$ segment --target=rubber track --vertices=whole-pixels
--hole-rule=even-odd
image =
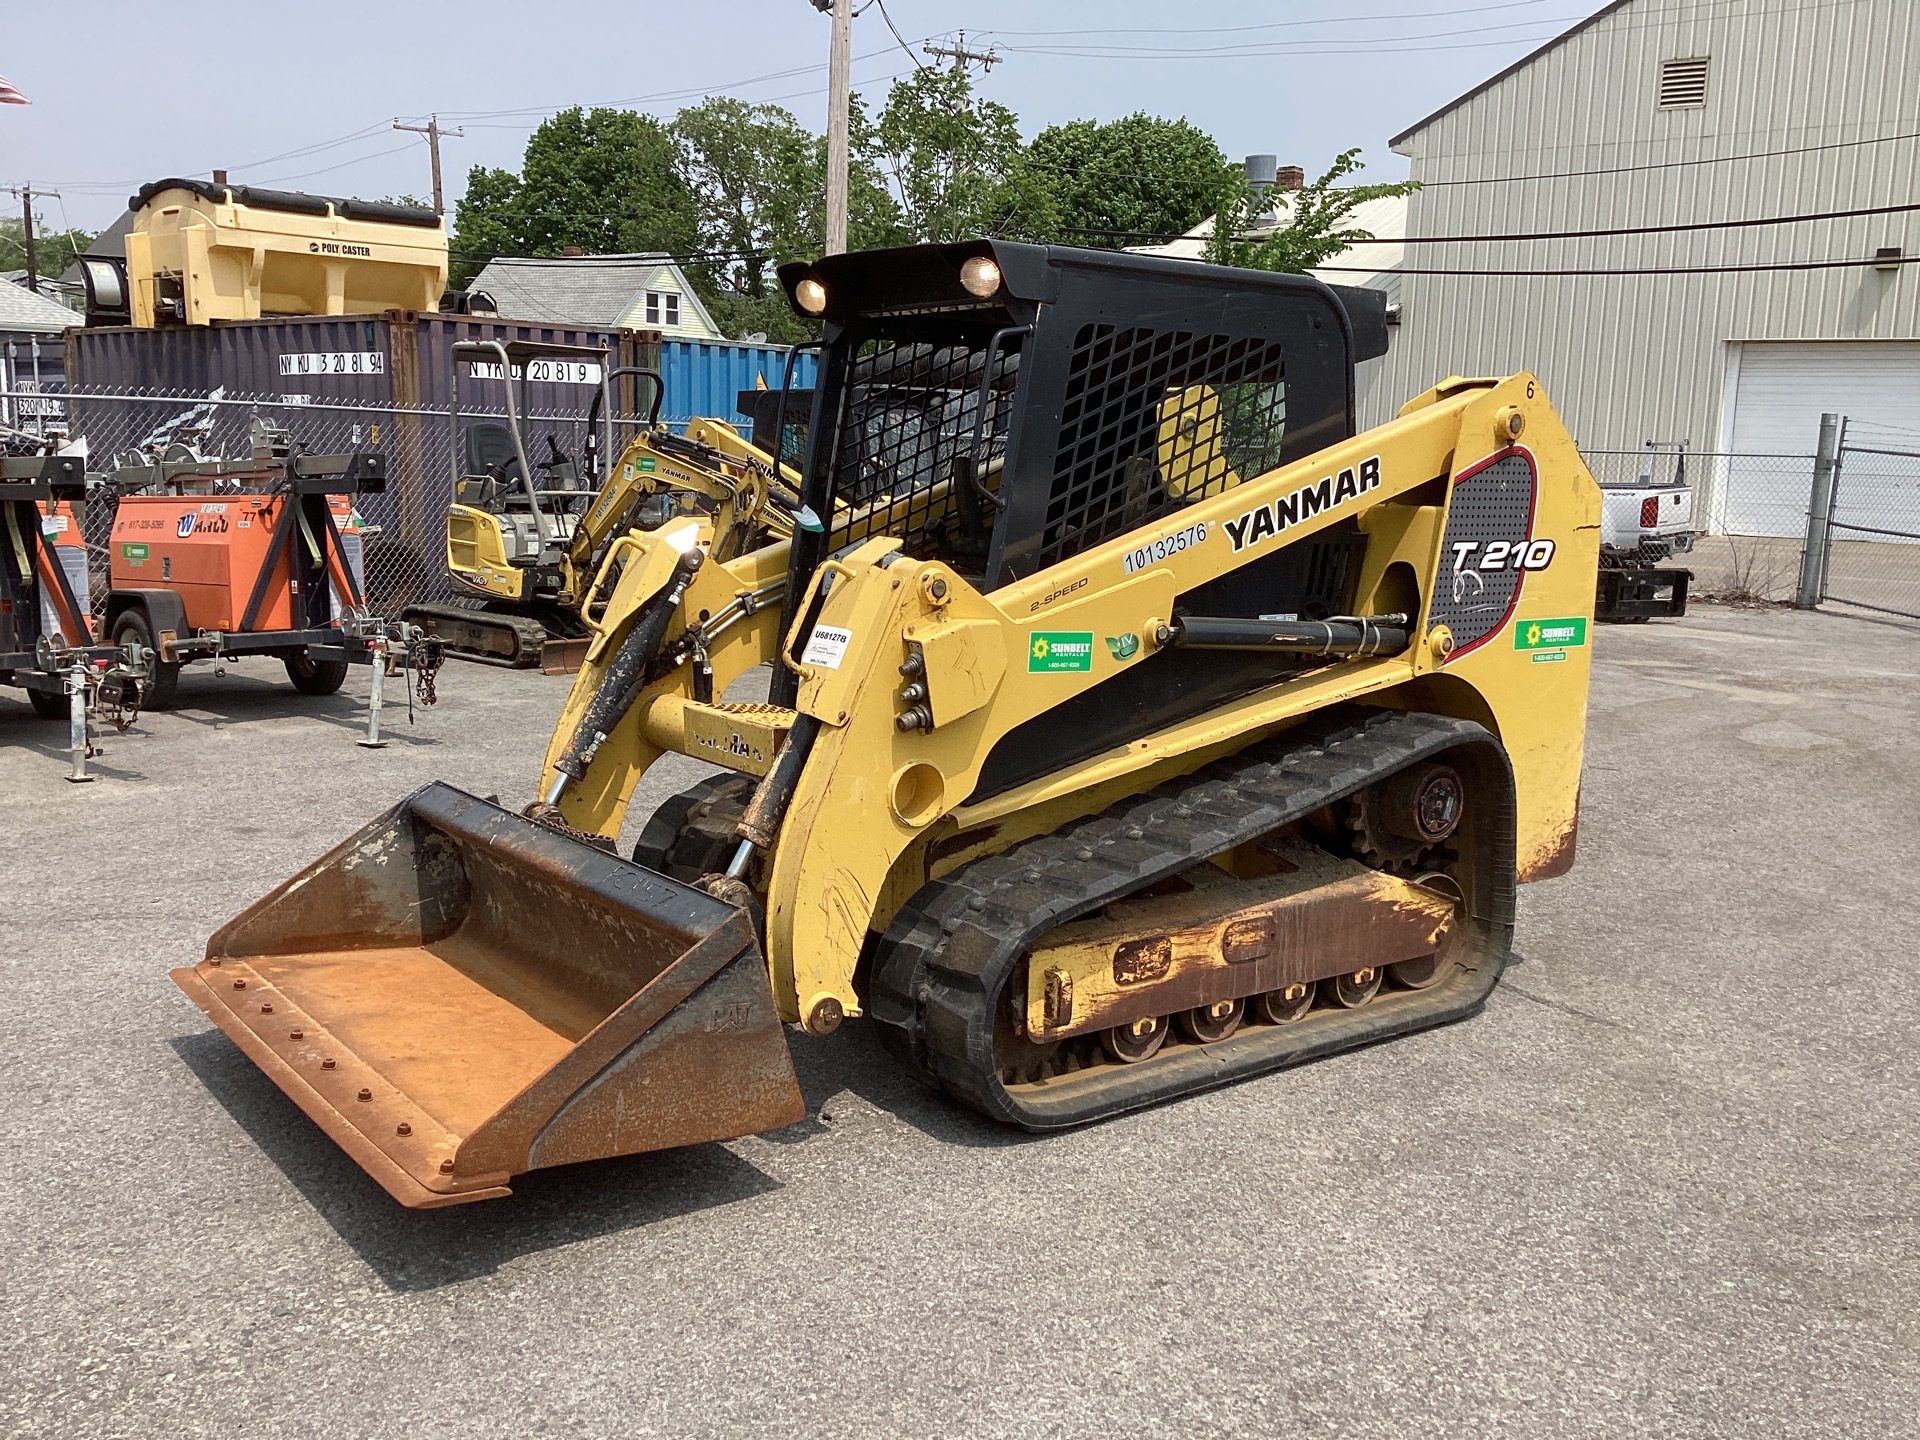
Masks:
[[[509,668],[531,668],[540,665],[542,648],[550,632],[538,619],[458,602],[434,602],[410,605],[403,611],[403,619],[420,625],[435,619],[461,624],[469,624],[508,632],[514,637],[515,647],[510,656],[463,647],[441,636],[448,654],[464,659]]]
[[[874,958],[870,1010],[893,1049],[938,1087],[994,1118],[1040,1132],[1082,1124],[1364,1043],[1476,1014],[1497,981],[1510,949],[1514,910],[1514,825],[1511,770],[1496,740],[1477,724],[1439,715],[1353,708],[1340,711],[1053,833],[972,862],[922,888],[890,925]],[[995,1008],[1020,959],[1043,933],[1219,853],[1304,817],[1407,765],[1445,750],[1469,758],[1480,775],[1473,863],[1488,883],[1477,886],[1470,955],[1454,976],[1425,991],[1393,991],[1354,1011],[1320,1011],[1291,1026],[1249,1025],[1224,1042],[1174,1047],[1139,1065],[1105,1065],[1011,1092],[1001,1083],[995,1047]]]

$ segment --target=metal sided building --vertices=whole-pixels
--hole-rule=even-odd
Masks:
[[[1920,201],[1920,7],[1907,0],[1618,0],[1394,138],[1424,188],[1412,197],[1400,311],[1385,383],[1372,387],[1365,424],[1388,418],[1399,402],[1449,374],[1538,373],[1583,448],[1635,450],[1648,440],[1689,440],[1695,451],[1808,454],[1823,410],[1920,433],[1920,213],[1893,211]],[[1714,493],[1697,517],[1752,533],[1795,533],[1806,499],[1778,515],[1728,516],[1724,467],[1699,467]],[[1444,238],[1629,230],[1660,226],[1720,227],[1499,242]]]

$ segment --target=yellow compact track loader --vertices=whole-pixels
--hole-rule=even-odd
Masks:
[[[834,256],[780,272],[792,304],[825,324],[799,500],[827,525],[727,555],[705,514],[618,534],[599,566],[607,597],[527,813],[429,784],[220,929],[178,983],[300,1106],[403,1204],[432,1207],[504,1194],[513,1176],[537,1167],[754,1133],[803,1116],[783,1024],[822,1034],[865,1016],[906,1065],[962,1103],[1034,1132],[1072,1126],[1477,1013],[1508,961],[1517,883],[1564,873],[1574,855],[1600,516],[1599,492],[1535,378],[1451,379],[1410,401],[1395,421],[1355,434],[1354,367],[1387,344],[1379,296],[1190,262],[983,241]],[[630,861],[613,852],[639,779],[668,751],[721,767],[647,820]],[[756,666],[772,667],[766,703],[726,702],[728,684]]]
[[[519,668],[539,665],[551,672],[576,670],[591,632],[584,615],[602,605],[588,586],[613,537],[633,528],[654,529],[679,514],[698,514],[711,520],[713,558],[732,559],[740,550],[791,535],[796,479],[719,420],[695,418],[678,434],[658,422],[664,385],[657,371],[612,366],[605,350],[547,342],[467,340],[452,345],[453,500],[446,519],[447,566],[454,597],[409,605],[404,618],[430,627],[456,656]],[[527,381],[565,371],[599,379],[578,457],[564,451],[550,429],[545,457],[529,439]],[[459,380],[462,362],[507,376],[503,417],[462,422]],[[623,383],[651,394],[649,413],[616,455],[614,400]],[[614,455],[603,485],[599,463]]]

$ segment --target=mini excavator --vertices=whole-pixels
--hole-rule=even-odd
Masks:
[[[678,514],[709,516],[722,547],[714,557],[730,561],[740,549],[789,536],[798,480],[787,467],[776,465],[722,420],[695,418],[679,434],[658,422],[664,385],[657,371],[611,366],[605,350],[547,342],[467,340],[452,345],[453,500],[446,521],[447,568],[454,594],[451,599],[408,606],[405,619],[431,627],[454,655],[517,668],[539,665],[550,672],[576,671],[591,631],[586,617],[604,604],[588,587],[613,538],[635,527],[656,529]],[[528,378],[563,366],[600,379],[578,456],[563,451],[550,431],[544,458],[528,442],[525,388]],[[459,378],[461,364],[490,366],[509,378],[504,423],[491,419],[460,423]],[[600,478],[600,458],[614,454],[614,394],[622,383],[650,388],[649,414]]]
[[[837,255],[781,269],[790,304],[824,328],[796,510],[827,521],[744,545],[703,512],[619,533],[599,566],[606,597],[527,812],[429,783],[218,930],[178,984],[303,1109],[402,1204],[429,1208],[503,1195],[529,1169],[757,1133],[804,1115],[783,1026],[823,1035],[860,1016],[911,1070],[958,1102],[1031,1132],[1073,1126],[1476,1014],[1509,961],[1517,884],[1565,873],[1574,856],[1601,509],[1599,491],[1533,375],[1444,380],[1376,429],[1355,433],[1354,366],[1387,348],[1380,297],[1296,277],[1122,254],[984,241]],[[670,751],[719,767],[645,820],[629,860],[614,852],[641,776]],[[773,676],[764,704],[715,698],[758,665]]]

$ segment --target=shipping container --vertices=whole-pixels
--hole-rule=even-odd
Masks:
[[[618,367],[659,368],[659,334],[654,331],[604,331],[435,312],[389,311],[382,315],[289,317],[159,329],[108,327],[69,331],[65,355],[74,435],[86,437],[97,470],[146,445],[181,439],[207,454],[236,459],[249,455],[256,420],[284,428],[297,446],[314,454],[377,450],[388,459],[388,490],[359,502],[375,537],[367,549],[369,600],[378,610],[445,594],[444,525],[457,443],[448,420],[453,378],[450,348],[457,340],[530,341],[599,349]],[[557,448],[576,454],[601,380],[597,364],[540,364],[513,396],[527,424],[530,456],[547,457],[549,436]],[[507,391],[497,366],[462,362],[458,391],[463,420],[501,414]],[[616,385],[615,414],[630,414],[650,401],[650,388],[625,379]]]
[[[63,401],[52,397],[65,389],[65,349],[61,336],[0,333],[0,424],[39,434],[49,425],[64,423],[65,410]]]
[[[659,346],[665,394],[661,417],[676,427],[695,417],[719,418],[750,435],[751,417],[737,410],[738,392],[760,388],[779,390],[791,350],[783,346],[668,339]],[[817,365],[814,352],[802,351],[795,357],[791,388],[811,388]]]

